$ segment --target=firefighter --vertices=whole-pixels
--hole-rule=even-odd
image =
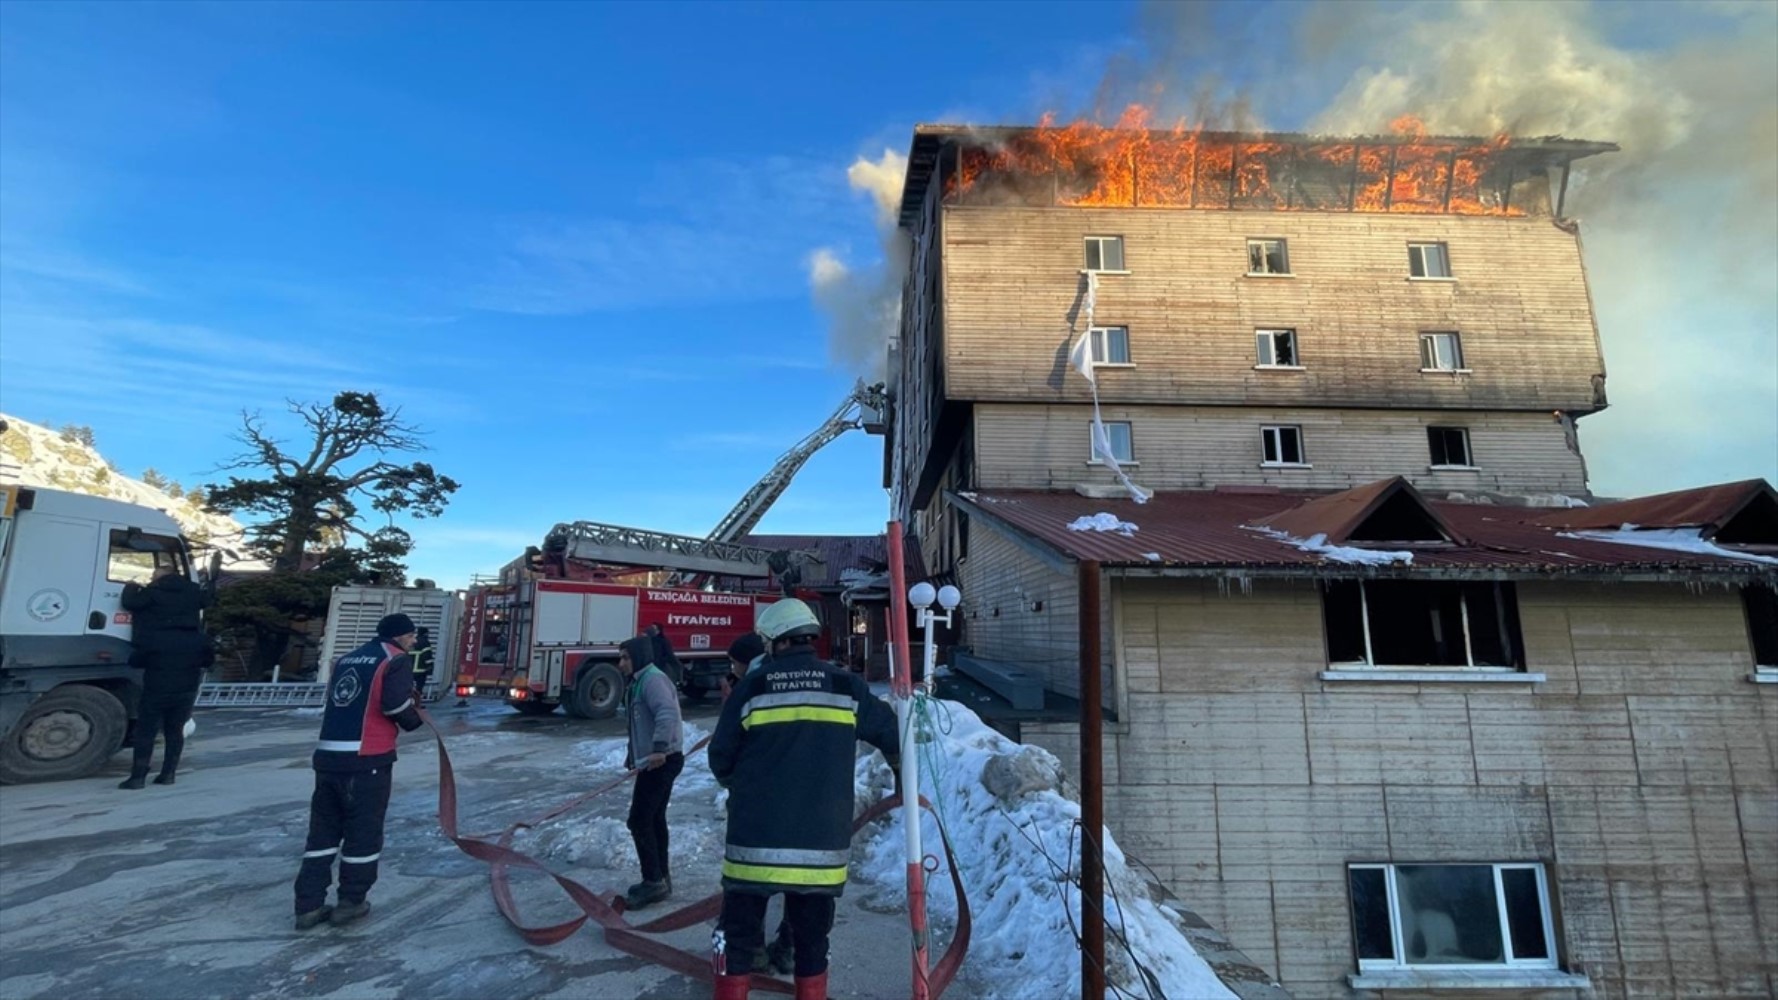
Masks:
[[[748,632],[734,641],[726,650],[731,672],[723,678],[722,687],[724,701],[730,696],[733,688],[745,675],[758,669],[765,660],[765,642],[757,632]],[[755,955],[753,969],[757,972],[776,971],[789,974],[793,968],[792,928],[787,917],[782,917],[770,944]]]
[[[642,881],[630,887],[625,897],[628,908],[638,909],[670,897],[671,885],[667,812],[674,782],[683,769],[682,735],[683,727],[677,691],[654,657],[655,643],[649,635],[639,635],[620,644],[618,668],[629,680],[623,702],[629,733],[626,767],[639,772],[634,783],[627,825],[632,834],[642,871]]]
[[[295,928],[303,931],[324,922],[342,926],[365,916],[371,908],[366,896],[376,880],[399,731],[418,729],[424,722],[413,696],[413,674],[410,653],[417,640],[415,624],[406,614],[391,614],[378,622],[376,638],[337,660],[329,684],[318,743],[312,759],[315,776],[309,830],[295,889]],[[326,906],[336,855],[339,861],[338,906]]]
[[[158,568],[148,586],[126,583],[119,601],[132,615],[132,665],[143,669],[144,674],[133,745],[131,773],[118,787],[135,791],[144,788],[157,733],[164,737],[165,747],[161,771],[153,782],[158,785],[172,785],[184,745],[184,730],[211,659],[211,647],[202,629],[201,611],[213,601],[213,589],[196,584],[170,565]]]
[[[418,627],[415,646],[411,653],[413,678],[413,697],[418,705],[425,702],[426,687],[430,679],[435,655],[428,629],[424,627]]]
[[[764,918],[769,896],[784,892],[787,919],[793,928],[796,1000],[826,1000],[829,942],[836,902],[846,883],[852,824],[855,740],[877,746],[894,765],[898,743],[895,715],[857,675],[839,671],[816,658],[813,642],[820,631],[819,620],[803,601],[787,597],[761,612],[756,625],[771,651],[760,668],[745,675],[725,703],[709,748],[709,765],[718,782],[730,790],[720,919],[712,942],[716,1000],[741,1000],[748,994],[749,972],[764,941]]]

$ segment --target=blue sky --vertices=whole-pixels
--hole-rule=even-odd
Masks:
[[[1270,126],[1301,127],[1368,57],[1364,40],[1302,5],[1202,6],[1189,11],[1124,4],[198,4],[7,3],[0,10],[0,407],[41,424],[90,423],[106,456],[132,475],[150,465],[191,484],[228,456],[239,409],[262,409],[279,428],[283,398],[322,399],[343,388],[376,389],[429,432],[430,460],[465,484],[444,520],[421,528],[413,571],[452,582],[496,568],[558,520],[588,518],[702,534],[784,450],[834,408],[854,376],[829,363],[824,318],[811,304],[806,261],[823,246],[860,265],[879,252],[870,201],[845,182],[852,160],[904,148],[916,121],[1028,121],[1043,109],[1090,110],[1108,73],[1119,83],[1211,67],[1224,88],[1246,88]],[[772,532],[867,532],[881,529],[880,440],[854,432],[817,457],[761,527]],[[1641,490],[1764,473],[1758,433],[1723,461],[1621,480]],[[1588,27],[1633,56],[1674,36],[1616,6]],[[1317,63],[1285,70],[1285,36],[1316,47]],[[1772,312],[1752,309],[1733,321],[1770,339]]]

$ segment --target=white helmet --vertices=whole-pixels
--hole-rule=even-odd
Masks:
[[[756,630],[769,642],[803,636],[815,636],[821,632],[820,621],[805,602],[794,598],[785,598],[774,603],[761,612],[756,621]]]

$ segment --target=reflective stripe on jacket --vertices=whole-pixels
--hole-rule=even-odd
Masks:
[[[844,889],[850,850],[856,742],[861,739],[892,755],[897,747],[895,714],[855,675],[839,671],[815,658],[811,649],[801,647],[772,658],[743,678],[725,704],[708,752],[713,774],[730,792],[723,878],[725,890],[766,893],[785,891],[839,895]]]

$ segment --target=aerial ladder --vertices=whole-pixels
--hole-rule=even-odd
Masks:
[[[837,409],[812,432],[777,459],[769,471],[755,483],[707,536],[700,538],[588,521],[557,524],[546,537],[543,553],[547,558],[602,564],[647,567],[674,571],[669,586],[691,586],[709,576],[761,577],[776,574],[781,577],[796,563],[795,555],[740,543],[784,493],[802,467],[816,453],[848,431],[861,428],[871,433],[882,433],[887,401],[883,384],[866,385],[861,379]]]

